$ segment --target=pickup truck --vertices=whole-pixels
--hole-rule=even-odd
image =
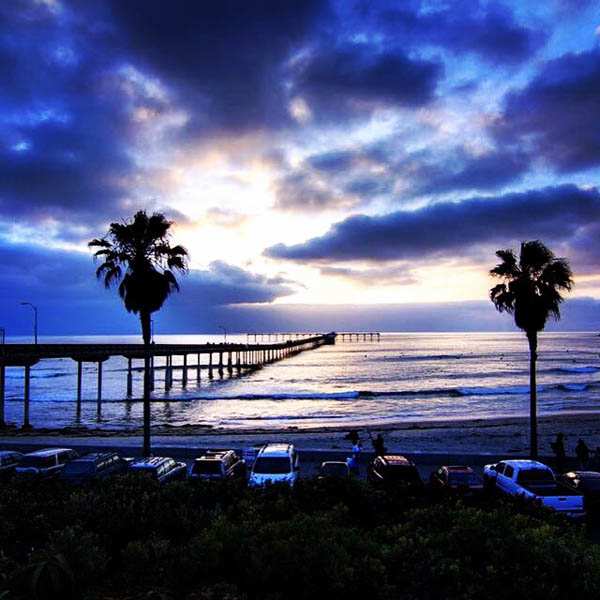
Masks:
[[[551,468],[538,461],[530,460],[507,460],[494,464],[485,465],[483,473],[484,483],[488,486],[493,486],[501,493],[511,496],[528,500],[551,509],[572,518],[581,518],[585,516],[583,496],[558,483]]]

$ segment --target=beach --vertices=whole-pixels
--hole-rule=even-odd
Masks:
[[[422,454],[524,456],[528,453],[529,421],[523,417],[485,419],[472,419],[390,424],[379,428],[357,428],[366,451],[372,450],[368,434],[383,433],[388,451],[396,453]],[[155,451],[161,448],[178,448],[190,450],[213,448],[245,448],[258,446],[266,442],[287,442],[295,444],[300,451],[350,452],[349,442],[343,438],[349,430],[336,427],[301,431],[288,428],[249,429],[235,432],[190,425],[178,427],[153,426],[152,439]],[[70,445],[97,447],[141,447],[141,430],[131,431],[124,435],[121,430],[81,428],[34,429],[26,432],[11,427],[0,434],[0,446],[27,445]],[[551,443],[559,431],[565,434],[567,455],[573,455],[578,438],[583,438],[592,450],[600,445],[600,419],[596,413],[543,416],[539,418],[540,456],[551,456]]]

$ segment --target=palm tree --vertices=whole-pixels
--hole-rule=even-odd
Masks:
[[[532,458],[538,458],[536,369],[538,338],[538,332],[543,330],[548,319],[552,317],[556,320],[560,320],[560,305],[563,300],[561,291],[570,291],[574,285],[571,269],[567,260],[563,258],[557,258],[541,241],[522,242],[519,261],[512,250],[498,250],[495,255],[502,261],[490,271],[490,275],[505,280],[490,290],[490,298],[499,312],[505,312],[514,315],[515,325],[526,333],[529,344],[530,356],[530,452]]]
[[[150,366],[151,314],[160,309],[170,294],[180,289],[174,273],[187,271],[187,250],[180,245],[171,246],[169,229],[173,225],[163,214],[155,213],[150,216],[144,211],[138,211],[130,222],[112,223],[105,238],[91,240],[87,246],[97,249],[93,258],[103,260],[96,271],[97,278],[103,279],[106,289],[118,284],[118,292],[128,312],[132,312],[139,315],[145,349],[144,356],[143,426],[144,430],[143,452],[146,457],[150,454]]]

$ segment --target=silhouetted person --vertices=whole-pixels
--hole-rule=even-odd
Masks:
[[[344,439],[349,440],[353,446],[357,445],[360,439],[358,432],[359,431],[353,430],[351,430],[345,437]]]
[[[358,463],[357,459],[354,455],[347,458],[346,462],[351,473],[358,475],[359,473]]]
[[[565,457],[566,456],[564,442],[564,433],[557,433],[555,442],[551,443],[551,447],[556,457],[556,465],[558,471],[562,471],[564,467]]]
[[[376,456],[383,456],[386,454],[386,450],[383,437],[380,432],[372,441],[373,448]]]
[[[575,451],[576,455],[581,467],[584,467],[587,463],[589,459],[589,453],[590,455],[589,449],[587,445],[580,437],[576,446]]]

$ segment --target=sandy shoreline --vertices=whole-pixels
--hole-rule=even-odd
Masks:
[[[383,432],[388,450],[395,452],[489,454],[526,454],[528,447],[528,417],[507,417],[490,419],[470,419],[389,424],[379,428],[369,427],[372,432]],[[334,426],[326,429],[312,430],[257,428],[246,430],[222,430],[203,425],[185,425],[179,426],[157,425],[152,428],[154,444],[158,446],[207,447],[245,447],[273,441],[290,441],[305,450],[345,450],[349,444],[343,438],[349,429]],[[572,455],[579,436],[583,438],[592,450],[600,446],[600,413],[587,413],[539,416],[540,455],[551,455],[550,444],[558,431],[565,433],[567,452]],[[97,444],[136,444],[141,438],[141,430],[130,431],[72,427],[60,429],[35,429],[25,432],[12,428],[0,431],[0,442],[21,440],[26,443],[48,439],[49,443],[56,444],[57,438]],[[357,426],[366,449],[370,449],[367,429]]]

